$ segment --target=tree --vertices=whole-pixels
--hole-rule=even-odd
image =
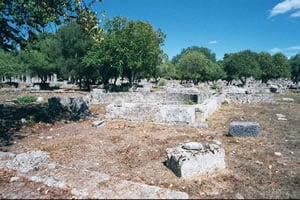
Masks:
[[[264,52],[260,52],[258,55],[258,62],[260,66],[260,68],[262,72],[261,77],[263,81],[264,82],[265,82],[270,79],[273,78],[273,70],[275,65],[274,64],[272,56],[268,53]]]
[[[202,80],[204,79],[204,74],[207,72],[208,68],[211,64],[211,62],[204,54],[197,51],[187,51],[186,53],[182,55],[180,59],[178,64],[178,68],[179,76],[181,80],[191,80],[195,83],[197,83]]]
[[[12,50],[19,46],[24,47],[27,41],[31,41],[35,39],[37,34],[46,30],[48,30],[50,25],[60,25],[72,19],[76,18],[77,22],[96,40],[100,40],[98,34],[101,30],[98,26],[99,20],[96,16],[96,12],[91,10],[92,4],[95,2],[101,2],[101,0],[97,0],[89,1],[91,3],[86,3],[87,1],[83,0],[60,0],[52,1],[30,0],[2,0],[0,3],[0,48],[6,50]]]
[[[261,77],[261,72],[259,64],[257,60],[257,53],[253,52],[249,50],[245,50],[237,53],[227,54],[224,55],[223,63],[224,69],[227,75],[227,80],[240,79],[245,85],[245,81],[247,77],[251,77],[258,79]]]
[[[17,55],[12,52],[6,52],[0,49],[0,78],[6,78],[10,80],[11,82],[11,78],[16,76],[21,75],[22,71],[21,64],[17,62],[16,56]]]
[[[272,70],[271,69],[272,78],[276,78],[274,79],[281,78],[290,78],[291,76],[291,68],[290,63],[289,63],[287,58],[284,54],[280,53],[275,53],[277,54],[273,55],[273,60],[274,66]]]
[[[53,34],[44,33],[39,35],[37,39],[29,44],[26,49],[20,52],[20,56],[25,65],[29,72],[33,76],[38,76],[41,80],[41,86],[46,88],[46,82],[49,77],[55,73],[56,73],[62,61],[60,44]]]
[[[204,75],[204,76],[203,80],[208,81],[212,81],[221,79],[225,79],[226,78],[226,74],[223,68],[221,63],[217,62],[211,62],[210,66],[208,66],[208,67]]]
[[[142,73],[151,73],[154,68],[161,63],[160,54],[161,56],[162,51],[160,48],[164,41],[165,35],[160,29],[156,31],[153,28],[151,24],[145,22],[139,21],[129,21],[127,25],[124,28],[121,34],[121,46],[123,50],[123,75],[128,78],[130,85],[133,83],[138,75]]]
[[[291,72],[293,81],[297,82],[300,81],[300,54],[298,54],[294,56],[289,59],[290,64],[291,68]]]
[[[204,47],[193,46],[186,48],[182,49],[181,53],[177,55],[172,58],[172,63],[174,64],[178,64],[182,56],[189,51],[195,51],[199,52],[203,54],[210,60],[213,62],[216,62],[216,57],[215,53],[211,52],[211,50],[207,48]]]
[[[138,77],[145,77],[156,74],[157,67],[161,62],[161,56],[162,52],[160,47],[163,43],[165,36],[160,29],[155,31],[151,24],[140,21],[133,21],[120,17],[116,17],[111,20],[107,20],[104,26],[103,36],[104,40],[90,51],[87,56],[83,61],[87,65],[95,68],[98,64],[102,80],[106,84],[111,76],[115,77],[120,76],[128,78],[130,84],[131,86]]]
[[[72,22],[60,28],[57,33],[57,36],[61,44],[62,56],[64,60],[64,64],[61,68],[59,73],[64,79],[68,79],[70,76],[73,83],[77,82],[81,88],[83,79],[87,80],[89,78],[87,74],[84,73],[83,68],[81,61],[91,47],[94,41],[90,35],[86,34],[81,26],[75,22]]]

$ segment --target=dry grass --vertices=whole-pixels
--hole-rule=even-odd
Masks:
[[[138,122],[130,122],[114,120],[106,122],[105,126],[96,128],[91,126],[92,119],[81,121],[83,122],[65,124],[58,122],[50,127],[43,125],[35,128],[34,134],[28,134],[29,128],[22,129],[29,136],[19,141],[7,150],[14,152],[21,152],[33,149],[39,149],[48,151],[54,161],[67,165],[103,172],[120,179],[141,182],[166,188],[187,192],[191,198],[236,198],[241,195],[245,198],[300,198],[299,188],[300,152],[300,104],[294,103],[281,103],[274,104],[224,105],[208,119],[209,129],[188,128]],[[165,167],[163,163],[166,159],[165,149],[186,142],[193,141],[204,142],[211,141],[216,138],[221,141],[226,153],[226,162],[227,168],[214,174],[209,174],[190,180],[186,180],[176,177],[172,171]],[[260,136],[256,138],[235,138],[225,136],[230,122],[236,120],[255,121],[260,123],[261,127]],[[92,105],[91,110],[99,114],[100,119],[106,111],[102,105]],[[288,121],[278,121],[276,117],[277,112],[287,116]],[[273,152],[280,152],[283,156],[276,156]]]

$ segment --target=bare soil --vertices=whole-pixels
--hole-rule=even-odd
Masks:
[[[90,111],[99,114],[97,118],[88,119],[78,122],[56,122],[52,124],[39,123],[32,126],[24,126],[19,133],[26,137],[15,141],[15,144],[5,147],[6,151],[17,153],[25,152],[31,150],[40,150],[49,152],[51,159],[55,162],[68,166],[102,172],[123,180],[128,180],[171,189],[188,193],[190,198],[281,198],[300,198],[300,104],[279,102],[275,104],[234,104],[224,105],[206,121],[210,125],[208,129],[191,128],[159,124],[113,120],[111,121],[105,120],[105,125],[101,127],[92,127],[92,122],[97,119],[104,119],[105,105],[90,105]],[[221,141],[226,153],[226,169],[213,174],[209,174],[189,180],[178,177],[163,164],[166,159],[166,148],[174,147],[182,143],[194,141],[201,142],[210,142],[215,139]],[[31,198],[72,198],[71,192],[44,186],[24,179],[20,182],[9,182],[10,178],[14,176],[13,172],[9,172],[1,169],[0,188],[1,192],[0,197]],[[259,138],[236,138],[226,136],[230,121],[258,121],[261,127]],[[288,121],[277,121],[276,113],[286,115]],[[282,156],[276,156],[273,152],[280,152]],[[24,196],[15,194],[29,194]]]

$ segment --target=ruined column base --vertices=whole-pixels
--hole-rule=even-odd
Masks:
[[[178,177],[189,178],[195,177],[203,174],[212,172],[216,170],[225,168],[225,150],[218,145],[214,144],[207,144],[203,145],[200,143],[195,142],[191,142],[179,146],[174,148],[169,148],[166,150],[167,154],[167,159],[166,164]]]

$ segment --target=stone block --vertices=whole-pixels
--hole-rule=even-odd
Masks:
[[[228,135],[236,137],[258,137],[260,129],[260,127],[259,123],[255,122],[250,122],[238,121],[234,121],[236,122],[231,122],[230,125],[228,133]]]
[[[225,168],[225,150],[218,145],[214,144],[206,144],[204,145],[200,143],[194,142],[190,142],[179,146],[174,148],[169,148],[166,150],[167,154],[167,159],[166,164],[178,177],[187,178],[191,178],[208,173],[214,172],[216,170]]]

